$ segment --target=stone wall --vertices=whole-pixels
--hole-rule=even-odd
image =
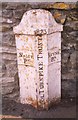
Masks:
[[[34,9],[39,9],[37,8],[45,9],[51,12],[55,19],[59,24],[63,24],[64,28],[63,32],[62,33],[62,72],[62,98],[64,98],[71,97],[71,98],[76,96],[76,49],[76,41],[78,40],[77,36],[78,32],[78,24],[77,7],[77,3],[25,3],[14,3],[10,2],[12,3],[2,3],[2,21],[0,21],[0,27],[2,22],[2,52],[0,50],[0,54],[2,53],[2,68],[0,65],[0,72],[2,72],[2,75],[0,74],[2,78],[2,92],[3,96],[5,96],[16,99],[15,98],[18,96],[19,96],[19,82],[17,64],[17,60],[16,47],[14,35],[13,30],[13,26],[15,26],[19,24],[21,20],[23,15],[27,10]],[[1,81],[0,83],[1,85]]]

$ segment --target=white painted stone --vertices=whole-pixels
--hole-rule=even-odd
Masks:
[[[44,109],[48,109],[51,103],[52,104],[53,104],[59,101],[61,97],[61,31],[63,30],[63,26],[56,23],[51,13],[45,10],[39,9],[34,9],[36,10],[32,10],[28,11],[24,14],[22,19],[19,25],[13,28],[13,30],[15,34],[16,43],[17,53],[18,71],[19,75],[20,89],[20,97],[21,103],[26,104],[30,104],[39,109],[41,108]]]

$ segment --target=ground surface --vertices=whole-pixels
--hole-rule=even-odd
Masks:
[[[33,106],[28,105],[24,105],[20,103],[13,101],[15,100],[6,99],[8,98],[3,98],[2,103],[3,101],[2,106],[2,114],[3,112],[2,118],[76,118],[76,101],[73,99],[67,99],[63,100],[57,105],[52,106],[48,111],[39,111],[32,107]]]

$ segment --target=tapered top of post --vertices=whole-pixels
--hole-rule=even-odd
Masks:
[[[36,31],[45,31],[40,34],[46,34],[44,33],[49,34],[56,32],[59,32],[63,30],[63,25],[56,23],[56,22],[53,17],[51,13],[49,11],[41,9],[33,9],[31,10],[30,10],[24,13],[24,14],[20,23],[18,24],[20,25],[18,25],[13,28],[14,34],[24,34],[31,35],[35,35]]]

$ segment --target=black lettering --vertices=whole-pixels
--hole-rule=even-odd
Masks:
[[[43,81],[41,84],[40,82],[40,89],[43,89],[44,87]]]
[[[42,53],[43,51],[43,45],[42,40],[42,36],[38,36],[38,53],[37,58],[38,62],[39,76],[39,83],[40,91],[39,89],[40,99],[40,104],[44,104],[44,88],[43,75],[44,77],[43,72],[43,64],[42,59],[40,63],[40,59],[44,58],[43,57]]]
[[[38,40],[42,40],[42,36],[38,36]]]
[[[56,59],[55,55],[54,57],[51,57],[51,62],[55,61],[55,57]]]
[[[39,76],[39,80],[42,81],[43,81],[43,76]]]
[[[28,60],[24,58],[24,63],[28,62],[26,61]]]
[[[40,95],[44,93],[44,90],[40,90],[39,93]]]
[[[39,70],[43,70],[43,66],[39,66]]]
[[[43,62],[39,62],[39,66],[43,66]]]
[[[23,53],[19,53],[19,57],[22,57],[23,55]]]
[[[43,72],[41,71],[39,71],[39,76],[43,76]]]
[[[40,94],[45,92],[44,91],[43,89],[42,89],[41,88],[39,92]]]
[[[42,54],[42,49],[39,49],[38,52],[38,54]]]
[[[43,58],[43,56],[39,56],[38,54],[37,58],[39,61],[39,58]]]

